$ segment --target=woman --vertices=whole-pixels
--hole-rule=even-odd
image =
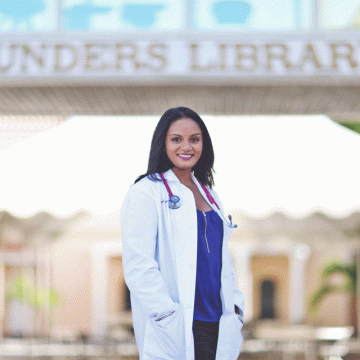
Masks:
[[[213,171],[214,155],[211,140],[205,125],[197,113],[185,107],[177,107],[165,112],[157,125],[152,140],[147,173],[138,178],[127,193],[121,211],[121,222],[123,249],[123,261],[125,280],[130,292],[134,330],[141,360],[183,360],[238,359],[243,338],[241,334],[244,299],[243,293],[236,288],[234,268],[228,249],[228,242],[234,226],[226,220],[219,198],[213,190]]]

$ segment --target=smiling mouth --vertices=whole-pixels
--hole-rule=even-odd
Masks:
[[[188,154],[190,155],[179,155],[181,154],[177,155],[178,156],[182,159],[184,160],[188,160],[194,155]]]

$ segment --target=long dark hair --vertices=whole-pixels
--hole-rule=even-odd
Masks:
[[[214,152],[210,136],[204,122],[196,112],[186,107],[179,107],[169,109],[163,114],[158,123],[153,134],[150,152],[147,172],[136,179],[135,183],[147,176],[151,180],[162,180],[154,175],[157,173],[162,173],[174,167],[174,166],[167,156],[165,147],[166,135],[171,124],[180,119],[185,118],[189,118],[195,121],[199,126],[202,132],[203,144],[203,148],[201,156],[197,163],[192,169],[196,178],[203,184],[212,188],[214,185],[213,173],[215,173],[213,168],[214,162]]]

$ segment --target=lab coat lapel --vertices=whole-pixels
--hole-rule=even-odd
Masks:
[[[181,206],[177,209],[170,209],[166,205],[166,209],[171,223],[167,225],[169,230],[171,226],[171,237],[175,251],[176,273],[179,300],[182,307],[184,317],[185,337],[185,343],[187,350],[193,352],[193,345],[194,341],[192,329],[194,307],[196,278],[197,256],[197,217],[195,200],[192,191],[182,184],[172,170],[169,170],[163,174],[173,194],[179,196]],[[191,359],[195,358],[192,355]]]
[[[222,210],[219,210],[215,204],[211,204],[210,201],[207,196],[200,183],[192,173],[191,175],[194,182],[197,186],[200,192],[209,205],[211,206],[214,211],[216,211],[220,218],[222,219],[224,227],[224,242],[228,241],[232,233],[233,229],[228,226],[227,225],[227,221],[224,214]]]
[[[184,319],[185,341],[186,350],[190,351],[190,359],[194,359],[194,340],[192,328],[194,310],[196,279],[197,257],[197,217],[195,200],[192,191],[182,184],[172,170],[168,170],[164,175],[174,195],[180,196],[181,205],[179,209],[167,209],[171,223],[171,231],[176,256],[175,256],[178,287],[180,304],[182,304]],[[220,359],[235,359],[235,357],[229,356],[232,347],[231,342],[233,336],[229,336],[229,330],[233,332],[240,331],[237,329],[232,329],[236,324],[231,315],[234,311],[234,305],[232,292],[232,288],[228,288],[230,284],[229,281],[231,274],[231,270],[228,265],[228,241],[233,230],[224,224],[223,249],[222,251],[221,294],[224,315],[220,320],[218,349],[217,354]],[[192,173],[192,179],[207,203],[217,212],[221,219],[225,219],[223,213],[217,208],[215,204],[211,204],[199,182]]]

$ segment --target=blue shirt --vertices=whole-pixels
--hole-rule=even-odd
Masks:
[[[222,314],[222,304],[220,295],[221,279],[222,257],[223,222],[217,213],[213,210],[207,212],[203,212],[197,209],[198,230],[197,263],[197,268],[194,313],[193,319],[197,320],[213,322],[218,322]]]

